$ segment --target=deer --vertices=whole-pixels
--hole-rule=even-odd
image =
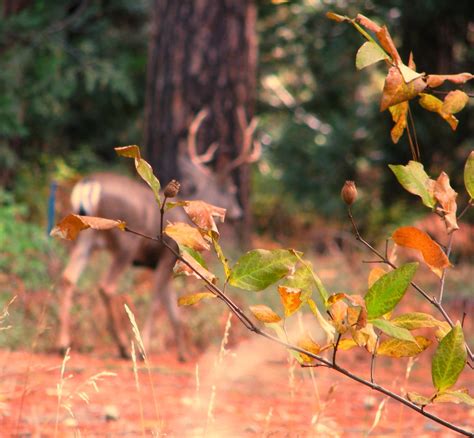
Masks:
[[[142,333],[143,340],[146,348],[150,347],[154,322],[160,306],[164,307],[172,327],[179,361],[186,360],[186,351],[183,334],[183,329],[172,280],[172,270],[177,258],[160,242],[117,230],[99,231],[90,229],[81,232],[70,253],[69,260],[61,276],[59,315],[59,334],[57,340],[57,350],[63,354],[71,345],[70,328],[70,312],[77,283],[93,252],[98,249],[107,250],[111,255],[111,262],[99,282],[99,292],[106,309],[110,333],[118,348],[119,356],[129,359],[128,321],[124,311],[125,298],[116,294],[121,274],[131,265],[145,266],[153,270],[151,303]],[[256,124],[255,118],[247,124],[243,107],[238,107],[237,112],[238,120],[243,132],[243,141],[239,155],[215,172],[209,165],[218,147],[216,143],[211,144],[205,153],[198,154],[196,144],[196,134],[207,113],[206,109],[201,110],[188,127],[187,148],[178,155],[178,165],[182,177],[182,200],[201,200],[226,209],[226,217],[231,220],[240,220],[243,213],[237,198],[236,187],[230,173],[239,166],[257,161],[261,153],[260,143],[252,139]],[[160,229],[160,210],[150,188],[143,183],[129,177],[108,172],[90,174],[75,184],[71,194],[72,210],[77,214],[123,220],[128,228],[148,236],[156,236]],[[185,212],[174,207],[166,215],[165,219],[170,222],[186,221]]]

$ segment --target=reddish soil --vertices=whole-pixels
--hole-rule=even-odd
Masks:
[[[139,364],[139,390],[136,385],[131,361],[114,359],[111,354],[100,356],[96,354],[84,355],[72,351],[66,366],[62,403],[59,412],[57,386],[60,381],[62,359],[58,356],[23,352],[0,351],[0,437],[41,437],[59,436],[112,437],[118,436],[221,437],[363,437],[369,432],[384,397],[332,371],[322,368],[313,369],[314,381],[309,370],[290,365],[284,350],[263,339],[251,339],[231,348],[218,364],[219,351],[211,351],[185,364],[179,363],[172,352],[150,357],[151,368],[148,374],[143,363]],[[386,400],[380,421],[370,435],[380,437],[452,437],[460,436],[391,400]],[[407,360],[377,362],[376,377],[378,382],[397,392],[402,388],[423,393],[430,383],[430,369],[427,358],[416,363],[407,382],[404,381]],[[430,407],[428,411],[469,429],[474,430],[474,409],[461,405],[446,404]],[[339,362],[368,378],[369,363],[366,356],[352,352],[339,352]],[[117,373],[97,381],[98,393],[89,382],[91,377],[103,371]],[[459,384],[467,387],[469,375]],[[152,385],[155,393],[156,404],[152,392]]]

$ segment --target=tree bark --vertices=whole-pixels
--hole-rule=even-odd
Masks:
[[[242,145],[243,133],[238,122],[237,107],[243,107],[249,122],[253,116],[256,84],[256,68],[257,48],[255,28],[256,20],[256,8],[253,0],[154,0],[150,44],[149,43],[145,120],[145,154],[163,184],[174,178],[180,179],[176,156],[186,144],[188,128],[193,118],[204,106],[210,110],[198,133],[197,140],[198,151],[202,152],[214,141],[220,145],[213,165],[217,167],[227,160],[237,156]],[[244,165],[235,175],[242,205],[248,216],[249,174]]]

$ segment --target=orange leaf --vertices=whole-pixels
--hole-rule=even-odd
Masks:
[[[283,305],[286,318],[296,312],[302,304],[301,295],[301,289],[297,288],[293,288],[281,285],[277,288]]]
[[[393,233],[392,237],[396,244],[402,246],[414,249],[420,251],[425,262],[435,274],[441,277],[442,273],[442,270],[450,266],[449,260],[439,245],[426,233],[415,227],[409,226],[399,228]]]
[[[369,30],[375,33],[379,32],[382,28],[380,26],[370,19],[361,14],[358,14],[355,20],[360,24],[365,27]]]
[[[397,144],[407,126],[407,115],[409,107],[408,101],[407,103],[406,101],[389,107],[389,110],[392,116],[392,118],[395,124],[391,131],[391,136],[393,143]]]
[[[300,348],[305,350],[316,355],[320,353],[322,347],[317,343],[306,333],[303,337],[298,340],[296,345]],[[313,358],[303,353],[299,353],[301,358],[304,363],[309,363],[313,361]]]
[[[199,230],[185,223],[179,223],[169,224],[165,228],[164,232],[176,242],[181,245],[184,245],[193,249],[197,251],[209,250],[210,246],[203,237],[199,231]]]
[[[445,98],[442,105],[442,109],[445,113],[454,114],[461,111],[469,101],[469,96],[464,92],[460,90],[453,90],[448,93]]]
[[[331,322],[338,332],[342,334],[346,332],[348,328],[347,319],[348,309],[348,305],[344,301],[340,300],[335,302],[329,307],[329,311],[331,316]]]
[[[410,52],[408,64],[408,67],[415,71],[416,71],[416,65],[414,61],[414,59],[413,52]]]
[[[58,237],[69,240],[75,240],[80,231],[90,228],[98,230],[108,230],[116,228],[124,231],[126,225],[124,221],[108,219],[97,217],[76,215],[74,214],[70,214],[64,218],[54,227],[50,233],[51,236]]]
[[[396,66],[390,68],[387,76],[385,80],[381,103],[380,110],[383,111],[392,106],[412,99],[422,92],[426,87],[425,82],[420,78],[414,80],[407,84],[404,80],[402,75]]]
[[[434,184],[434,196],[435,198],[441,206],[444,214],[444,218],[447,228],[447,232],[450,233],[459,228],[456,217],[457,206],[456,202],[457,194],[450,185],[449,176],[444,172],[442,172]]]
[[[266,323],[275,323],[281,321],[281,317],[272,310],[272,309],[265,305],[256,305],[248,307],[250,310],[259,321]]]
[[[438,87],[438,86],[442,85],[445,81],[449,81],[458,84],[463,84],[468,81],[474,78],[473,74],[465,72],[466,73],[462,73],[450,75],[430,75],[426,76],[427,85],[432,88]]]
[[[421,106],[429,111],[436,112],[451,126],[452,130],[456,130],[458,124],[458,120],[450,113],[446,113],[443,109],[443,101],[434,96],[430,94],[420,93],[420,97],[419,102]]]
[[[205,231],[212,231],[218,234],[217,226],[214,217],[216,217],[222,222],[224,222],[226,210],[222,208],[198,200],[196,201],[186,201],[183,207],[192,222]]]
[[[327,18],[333,20],[337,22],[340,22],[349,21],[349,18],[345,16],[340,15],[332,12],[327,12],[326,15]]]
[[[380,30],[376,32],[376,35],[379,40],[381,45],[385,50],[392,58],[395,63],[399,64],[403,63],[388,30],[386,26],[383,26]]]

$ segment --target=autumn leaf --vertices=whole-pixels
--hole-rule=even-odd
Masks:
[[[429,405],[432,401],[432,398],[429,398],[414,392],[408,392],[407,395],[408,400],[415,404],[419,406],[425,406]]]
[[[450,75],[427,75],[426,77],[427,85],[432,88],[438,87],[438,86],[442,85],[445,81],[449,81],[453,83],[459,84],[463,84],[468,81],[474,78],[473,74],[465,72],[466,73],[462,73]]]
[[[342,334],[346,332],[349,327],[347,319],[348,311],[348,306],[343,300],[339,300],[334,302],[329,307],[329,311],[331,318],[330,322],[336,329],[338,333]]]
[[[456,404],[463,403],[468,405],[474,407],[474,398],[471,397],[467,389],[461,389],[457,390],[447,390],[437,394],[433,401],[433,402],[438,403],[452,403]]]
[[[430,346],[432,342],[428,339],[422,336],[416,336],[415,338],[416,342],[392,338],[385,341],[381,342],[377,349],[377,354],[379,355],[392,357],[396,358],[407,357],[412,357],[416,356],[422,352]]]
[[[456,202],[457,194],[450,185],[449,176],[444,172],[442,172],[434,184],[434,196],[440,205],[444,214],[443,218],[446,224],[447,232],[450,233],[459,228],[456,217],[457,206]]]
[[[195,293],[186,295],[183,296],[178,299],[178,306],[190,306],[195,304],[199,302],[204,299],[210,298],[214,298],[216,297],[213,293],[209,292],[199,292]]]
[[[378,337],[375,332],[372,324],[368,324],[360,330],[357,330],[351,327],[351,334],[353,339],[357,344],[357,345],[361,347],[365,347],[370,353],[374,352],[377,342]]]
[[[394,144],[398,143],[399,140],[403,134],[407,126],[407,115],[409,107],[409,103],[405,101],[395,105],[389,107],[389,110],[392,116],[392,119],[395,124],[391,131],[391,137]]]
[[[301,299],[301,289],[287,287],[287,286],[280,285],[278,288],[279,295],[284,308],[285,317],[289,317],[298,310],[301,306],[303,302]]]
[[[327,341],[333,344],[334,340],[336,331],[333,325],[328,322],[326,318],[323,317],[316,304],[310,297],[307,301],[307,303],[311,311],[316,318],[319,324],[323,330],[326,333]]]
[[[381,102],[380,111],[383,111],[392,106],[412,99],[419,95],[426,87],[425,82],[420,78],[414,80],[409,83],[405,82],[401,73],[398,67],[394,66],[389,69],[388,75],[385,80]]]
[[[422,255],[425,262],[436,275],[441,276],[444,269],[450,266],[449,260],[440,246],[426,233],[413,226],[407,226],[405,227],[401,227],[394,231],[392,237],[396,244],[401,246],[418,250]]]
[[[373,267],[369,273],[368,280],[368,286],[369,288],[381,277],[387,273],[384,269],[378,266],[374,267],[374,269]]]
[[[402,61],[400,56],[393,41],[389,32],[386,26],[382,26],[380,30],[375,33],[381,45],[387,53],[391,56],[393,61],[398,65],[402,65]]]
[[[183,207],[185,211],[193,223],[197,225],[200,228],[206,231],[211,231],[219,235],[216,223],[214,218],[218,219],[222,222],[224,222],[226,210],[222,208],[212,205],[200,200],[194,201],[186,201]]]
[[[446,113],[443,109],[443,101],[434,96],[430,94],[420,93],[419,104],[424,108],[429,111],[437,113],[449,124],[453,131],[457,128],[459,122],[451,113]]]
[[[320,353],[322,347],[317,343],[307,334],[306,334],[297,341],[296,345],[300,348],[316,355]],[[302,363],[311,363],[315,359],[303,353],[299,353]]]
[[[413,330],[421,328],[425,328],[442,327],[445,323],[444,321],[440,321],[434,318],[432,315],[421,312],[413,312],[409,313],[403,314],[391,319],[392,324],[405,328],[409,330]]]
[[[171,223],[166,226],[164,232],[167,235],[180,245],[183,245],[191,248],[197,251],[209,250],[210,246],[208,242],[204,239],[199,230],[185,223],[178,222],[173,224]]]
[[[68,240],[75,240],[77,237],[80,231],[90,228],[101,231],[114,229],[116,228],[124,231],[126,226],[125,222],[118,220],[107,219],[98,217],[76,215],[74,214],[69,214],[64,218],[51,230],[50,235],[54,237],[57,237]]]
[[[331,12],[327,12],[326,15],[327,18],[335,21],[338,22],[350,21],[349,17],[344,16]]]
[[[177,260],[173,270],[174,274],[177,275],[183,274],[187,276],[192,276],[201,280],[204,279],[214,284],[216,281],[216,276],[205,268],[190,252],[186,251],[181,253],[181,256],[187,264],[180,260]]]
[[[356,21],[367,29],[375,33],[376,34],[381,31],[382,27],[367,17],[361,14],[358,14],[355,19]]]
[[[464,181],[466,189],[471,199],[474,199],[474,151],[471,151],[471,152],[466,162],[464,170]]]
[[[338,345],[338,350],[345,350],[343,351],[349,350],[355,347],[358,347],[358,345],[354,340],[350,338],[345,338],[347,339],[341,339]]]
[[[281,317],[272,310],[272,309],[265,305],[254,305],[249,307],[250,310],[259,321],[266,323],[276,323],[281,321]]]
[[[464,92],[460,90],[453,90],[448,93],[444,99],[442,106],[442,110],[446,113],[453,114],[460,112],[465,106],[469,100],[469,96]]]

